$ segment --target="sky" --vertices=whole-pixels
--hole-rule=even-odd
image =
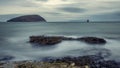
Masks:
[[[41,16],[46,19],[46,20],[50,22],[55,21],[83,21],[89,19],[93,21],[120,21],[120,0],[0,0],[0,21],[5,21],[12,18],[23,15],[27,15],[31,14],[29,15],[35,14],[36,16],[36,14]]]

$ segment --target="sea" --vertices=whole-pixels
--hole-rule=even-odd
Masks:
[[[5,22],[1,22],[0,25],[0,60],[3,61],[15,61],[34,60],[41,60],[42,58],[53,57],[63,57],[70,56],[75,57],[79,56],[94,55],[100,54],[103,56],[107,59],[111,59],[113,60],[120,61],[120,22],[93,22],[89,23],[81,22],[43,22]],[[79,41],[62,41],[61,43],[51,46],[36,46],[30,43],[29,42],[29,37],[32,36],[40,36],[38,35],[51,36],[57,36],[74,37],[74,38],[81,37],[97,37],[105,39],[108,42],[104,45],[98,45],[100,44],[93,45],[89,44]],[[9,59],[10,56],[15,58]]]

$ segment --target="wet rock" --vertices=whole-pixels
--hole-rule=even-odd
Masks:
[[[93,37],[89,37],[75,38],[70,37],[58,36],[30,36],[30,43],[36,43],[44,45],[52,45],[57,44],[63,41],[63,40],[72,41],[74,40],[79,41],[83,41],[90,44],[105,44],[106,42],[107,41],[101,38]]]
[[[120,63],[113,60],[106,60],[108,61],[104,60],[104,58],[103,57],[95,55],[89,55],[85,56],[73,57],[66,57],[54,59],[51,59],[51,60],[47,62],[48,61],[24,61],[26,62],[22,61],[24,62],[19,62],[19,60],[16,64],[15,62],[14,64],[15,67],[13,68],[120,68]]]
[[[109,61],[105,61],[100,63],[100,67],[105,68],[120,68],[119,64],[120,65],[118,62],[117,62],[113,60],[107,60]]]
[[[48,36],[31,36],[30,39],[30,43],[37,43],[43,45],[52,45],[60,43],[62,40],[62,38],[61,37],[57,37],[53,36],[52,37]]]
[[[74,63],[70,64],[62,62],[63,63],[56,63],[58,62],[53,63],[45,62],[26,62],[28,63],[17,64],[16,63],[15,68],[90,68],[86,65],[87,66],[75,66]]]
[[[0,63],[0,68],[5,68],[3,67],[5,63],[1,62]]]
[[[101,38],[93,37],[81,37],[83,38],[78,38],[76,39],[90,44],[105,44],[106,42],[107,41]]]
[[[72,66],[74,62],[74,65],[79,66],[83,66],[87,65],[97,67],[97,64],[98,66],[99,62],[103,62],[104,61],[103,57],[94,55],[87,55],[89,56],[85,56],[73,57],[66,57],[55,59],[52,60],[51,58],[51,60],[52,64],[54,62],[60,62],[58,63],[64,62],[70,64],[72,64]],[[50,60],[49,59],[49,61],[50,61]]]
[[[61,36],[62,40],[72,41],[73,40],[77,40],[76,38],[68,37],[64,37],[63,35],[62,38]]]
[[[120,63],[117,62],[113,60],[107,60],[109,61],[104,60],[104,58],[100,56],[94,55],[88,55],[86,56],[72,57],[66,57],[55,59],[49,59],[50,64],[51,63],[67,63],[71,66],[76,66],[80,67],[85,66],[83,68],[85,67],[90,68],[120,68]],[[50,61],[51,61],[52,62],[50,62]]]

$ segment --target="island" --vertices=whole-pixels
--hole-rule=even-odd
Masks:
[[[9,20],[6,21],[8,22],[46,22],[46,20],[42,17],[38,15],[23,15],[25,16],[21,16],[14,18],[13,18]]]

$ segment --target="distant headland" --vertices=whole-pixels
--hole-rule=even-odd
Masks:
[[[17,17],[7,20],[7,22],[46,22],[46,20],[42,17],[38,15],[23,15],[25,16],[21,16]]]

